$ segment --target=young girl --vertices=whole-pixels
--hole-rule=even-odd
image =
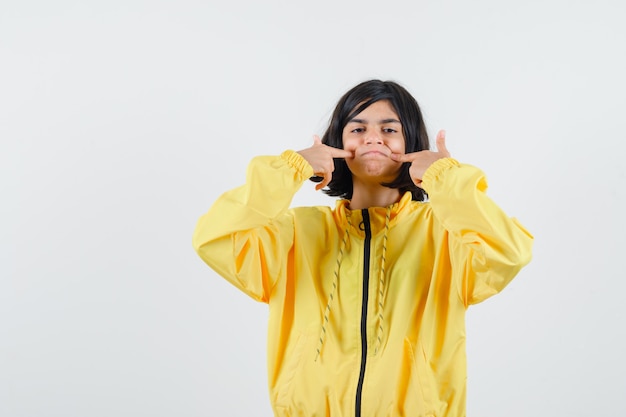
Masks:
[[[192,244],[203,260],[217,272],[254,299],[269,304],[268,373],[271,403],[276,416],[425,416],[450,417],[465,416],[466,365],[464,317],[467,307],[501,291],[531,258],[532,236],[485,195],[487,183],[481,170],[452,159],[445,145],[445,132],[438,132],[437,151],[431,151],[419,105],[405,89],[394,82],[374,80],[357,85],[341,97],[322,140],[316,137],[312,147],[296,152],[288,150],[277,156],[256,157],[250,162],[245,185],[223,194],[197,224]],[[328,195],[341,197],[334,207],[289,207],[295,193],[311,176]]]

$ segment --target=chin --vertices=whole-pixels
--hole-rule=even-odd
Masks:
[[[373,161],[364,165],[364,171],[370,175],[379,176],[384,176],[386,177],[391,176],[395,177],[399,171],[397,166],[390,167],[388,164],[382,164],[377,161]]]
[[[364,169],[358,171],[361,177],[365,178],[374,179],[379,183],[386,183],[391,182],[396,179],[399,173],[397,170],[391,170],[380,167],[364,167]]]
[[[373,179],[377,179],[378,182],[391,182],[397,177],[400,171],[399,166],[389,166],[389,164],[382,163],[382,161],[371,160],[357,164],[348,164],[348,167],[354,176]]]

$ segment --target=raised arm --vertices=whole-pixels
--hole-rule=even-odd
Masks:
[[[299,152],[287,151],[278,156],[267,156],[254,158],[249,165],[245,184],[222,195],[198,222],[193,237],[193,246],[202,259],[217,272],[237,287],[256,300],[267,302],[274,283],[285,271],[286,259],[293,242],[293,221],[288,209],[294,195],[305,181],[315,174],[323,178],[322,183],[317,185],[318,190],[331,180],[334,169],[333,158],[351,157],[350,152],[324,145],[315,137],[313,146]]]
[[[199,219],[193,235],[193,246],[201,258],[211,267],[234,285],[256,300],[267,302],[273,284],[283,271],[286,257],[293,240],[293,224],[287,211],[294,195],[306,179],[313,175],[312,167],[295,151],[287,151],[278,156],[264,156],[254,158],[249,165],[245,184],[221,195],[207,213]]]
[[[511,218],[486,195],[487,183],[484,173],[476,167],[460,163],[451,157],[445,145],[445,132],[440,131],[437,138],[438,152],[426,151],[396,157],[399,160],[412,163],[410,173],[415,183],[427,192],[434,215],[449,234],[450,259],[455,282],[459,284],[459,293],[466,306],[480,302],[502,290],[531,259],[533,236],[515,219]]]

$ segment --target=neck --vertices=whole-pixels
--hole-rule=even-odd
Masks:
[[[386,207],[395,203],[401,199],[401,195],[399,190],[394,188],[390,188],[377,184],[372,185],[354,182],[352,199],[350,201],[350,209],[357,210],[373,207]]]

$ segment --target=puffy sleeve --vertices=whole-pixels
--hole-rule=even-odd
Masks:
[[[486,195],[487,185],[484,173],[474,166],[463,164],[451,158],[444,158],[433,163],[425,172],[422,185],[428,194],[433,213],[447,232],[453,280],[458,284],[459,293],[465,305],[476,304],[501,291],[531,259],[532,253],[533,236],[515,219],[508,216]]]
[[[194,232],[192,241],[194,249],[209,266],[231,283],[256,300],[268,303],[271,289],[280,275],[285,273],[286,259],[292,245],[294,230],[293,221],[288,209],[294,195],[306,179],[313,175],[313,171],[307,161],[294,151],[285,151],[279,156],[262,156],[254,158],[248,166],[245,184],[225,193],[218,198],[206,214],[199,219]]]

